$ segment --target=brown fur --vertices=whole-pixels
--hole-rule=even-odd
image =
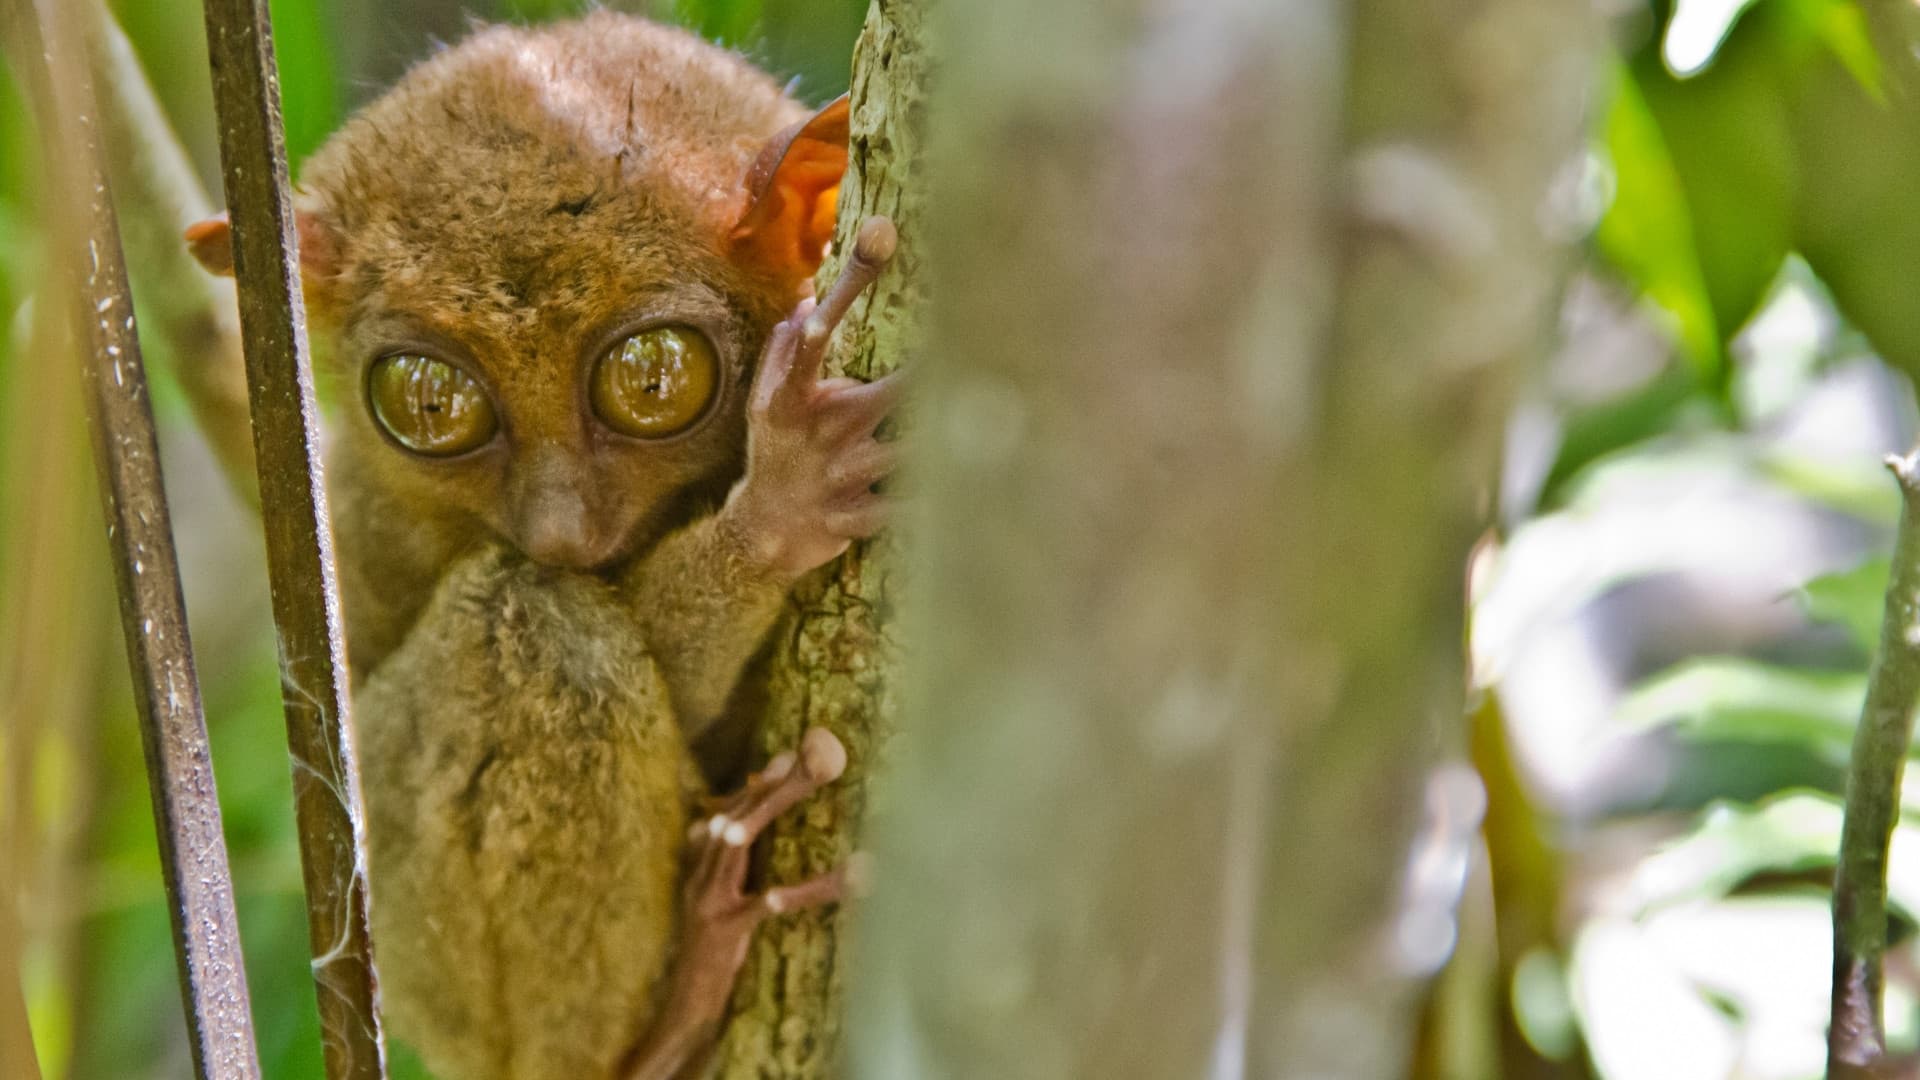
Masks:
[[[688,797],[702,790],[683,735],[717,717],[783,601],[791,577],[762,571],[714,508],[742,472],[751,370],[771,327],[797,299],[807,268],[753,267],[729,255],[729,231],[747,207],[740,181],[769,138],[804,115],[763,73],[691,37],[635,18],[601,13],[542,29],[491,28],[425,62],[345,126],[307,165],[300,197],[307,291],[322,352],[345,398],[328,461],[368,807],[374,935],[387,1016],[440,1073],[456,1080],[607,1077],[649,1023],[672,952]],[[716,410],[691,432],[653,444],[622,438],[593,422],[581,389],[591,361],[645,319],[695,324],[716,342],[725,371]],[[502,429],[493,443],[455,460],[408,455],[379,432],[360,397],[368,366],[385,353],[424,347],[464,367],[491,391]],[[566,542],[530,554],[528,537],[543,527]]]

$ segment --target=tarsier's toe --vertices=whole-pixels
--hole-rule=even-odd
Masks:
[[[804,733],[798,753],[788,752],[775,756],[762,771],[751,776],[740,792],[722,804],[717,812],[695,827],[696,832],[734,847],[747,847],[779,816],[843,774],[848,758],[843,744],[826,728],[814,727]]]

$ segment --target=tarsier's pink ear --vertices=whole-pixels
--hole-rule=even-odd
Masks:
[[[184,237],[193,256],[208,272],[222,276],[232,276],[234,272],[233,246],[228,213],[224,212],[196,223],[185,230]],[[308,274],[330,275],[336,261],[336,250],[331,231],[310,211],[298,211],[296,215],[302,270]]]
[[[797,280],[810,276],[818,269],[834,231],[839,186],[848,161],[849,99],[843,95],[806,121],[775,136],[760,154],[744,180],[749,204],[730,236],[734,258]]]

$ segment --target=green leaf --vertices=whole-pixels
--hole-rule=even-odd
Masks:
[[[1819,43],[1877,103],[1884,105],[1886,101],[1882,63],[1871,37],[1865,14],[1857,3],[1847,0],[1790,0],[1779,5],[1784,21],[1797,24],[1803,33]]]
[[[1694,241],[1692,213],[1662,131],[1636,81],[1623,65],[1613,66],[1612,100],[1601,135],[1614,172],[1615,195],[1595,234],[1595,243],[1604,257],[1671,318],[1676,339],[1700,380],[1711,385],[1720,382],[1725,357]]]
[[[1814,578],[1801,587],[1800,594],[1809,617],[1817,621],[1836,624],[1846,629],[1853,640],[1870,655],[1877,647],[1890,571],[1890,557],[1875,556],[1850,569]]]
[[[762,5],[760,0],[678,0],[674,9],[675,19],[694,28],[705,37],[732,46],[744,45],[757,36],[762,22]]]
[[[1879,462],[1864,458],[1825,458],[1796,454],[1768,454],[1761,459],[1761,467],[1768,480],[1789,492],[1872,523],[1890,527],[1897,521],[1900,510],[1900,498],[1897,486],[1889,482],[1885,469]]]
[[[1756,805],[1720,803],[1707,811],[1695,828],[1680,840],[1642,861],[1630,880],[1631,900],[1640,912],[1669,904],[1722,897],[1759,873],[1800,873],[1834,865],[1843,819],[1840,799],[1826,793],[1798,791],[1783,793]],[[1904,817],[1896,826],[1889,869],[1889,900],[1910,917],[1920,916],[1920,850],[1920,828]]]
[[[1631,71],[1660,130],[1690,214],[1692,244],[1721,348],[1750,320],[1771,290],[1790,247],[1795,166],[1790,124],[1780,87],[1787,66],[1764,21],[1749,16],[1734,27],[1711,68],[1683,81],[1650,57],[1637,58]]]
[[[1690,738],[1719,741],[1788,742],[1808,745],[1830,757],[1846,755],[1865,695],[1866,675],[1860,672],[1813,671],[1780,667],[1742,658],[1718,657],[1685,662],[1642,683],[1621,701],[1614,718],[1629,727],[1649,728],[1671,724]]]
[[[323,0],[270,0],[289,163],[295,168],[335,130],[342,118],[340,87],[335,71],[330,20]]]
[[[1694,829],[1683,838],[1644,860],[1634,873],[1631,884],[1635,905],[1642,911],[1667,904],[1721,897],[1761,872],[1790,873],[1833,865],[1838,849],[1842,817],[1839,800],[1823,793],[1795,792],[1778,796],[1758,805],[1719,804],[1709,809]]]
[[[1885,108],[1837,61],[1811,66],[1797,82],[1792,102],[1797,159],[1802,163],[1802,183],[1796,206],[1794,241],[1808,263],[1828,286],[1840,312],[1865,334],[1881,357],[1911,375],[1920,374],[1920,305],[1915,305],[1909,283],[1913,252],[1920,249],[1920,207],[1911,196],[1912,179],[1920,173],[1920,114],[1909,108]]]

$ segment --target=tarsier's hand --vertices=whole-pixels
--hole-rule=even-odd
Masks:
[[[892,223],[882,216],[866,220],[837,282],[817,304],[809,299],[773,330],[749,397],[748,466],[744,477],[731,496],[728,507],[755,555],[774,570],[796,577],[842,554],[854,539],[870,536],[886,522],[885,498],[871,489],[893,470],[896,451],[874,434],[900,398],[900,375],[892,374],[867,384],[852,379],[819,377],[828,341],[857,296],[871,284],[892,257],[898,240]]]

